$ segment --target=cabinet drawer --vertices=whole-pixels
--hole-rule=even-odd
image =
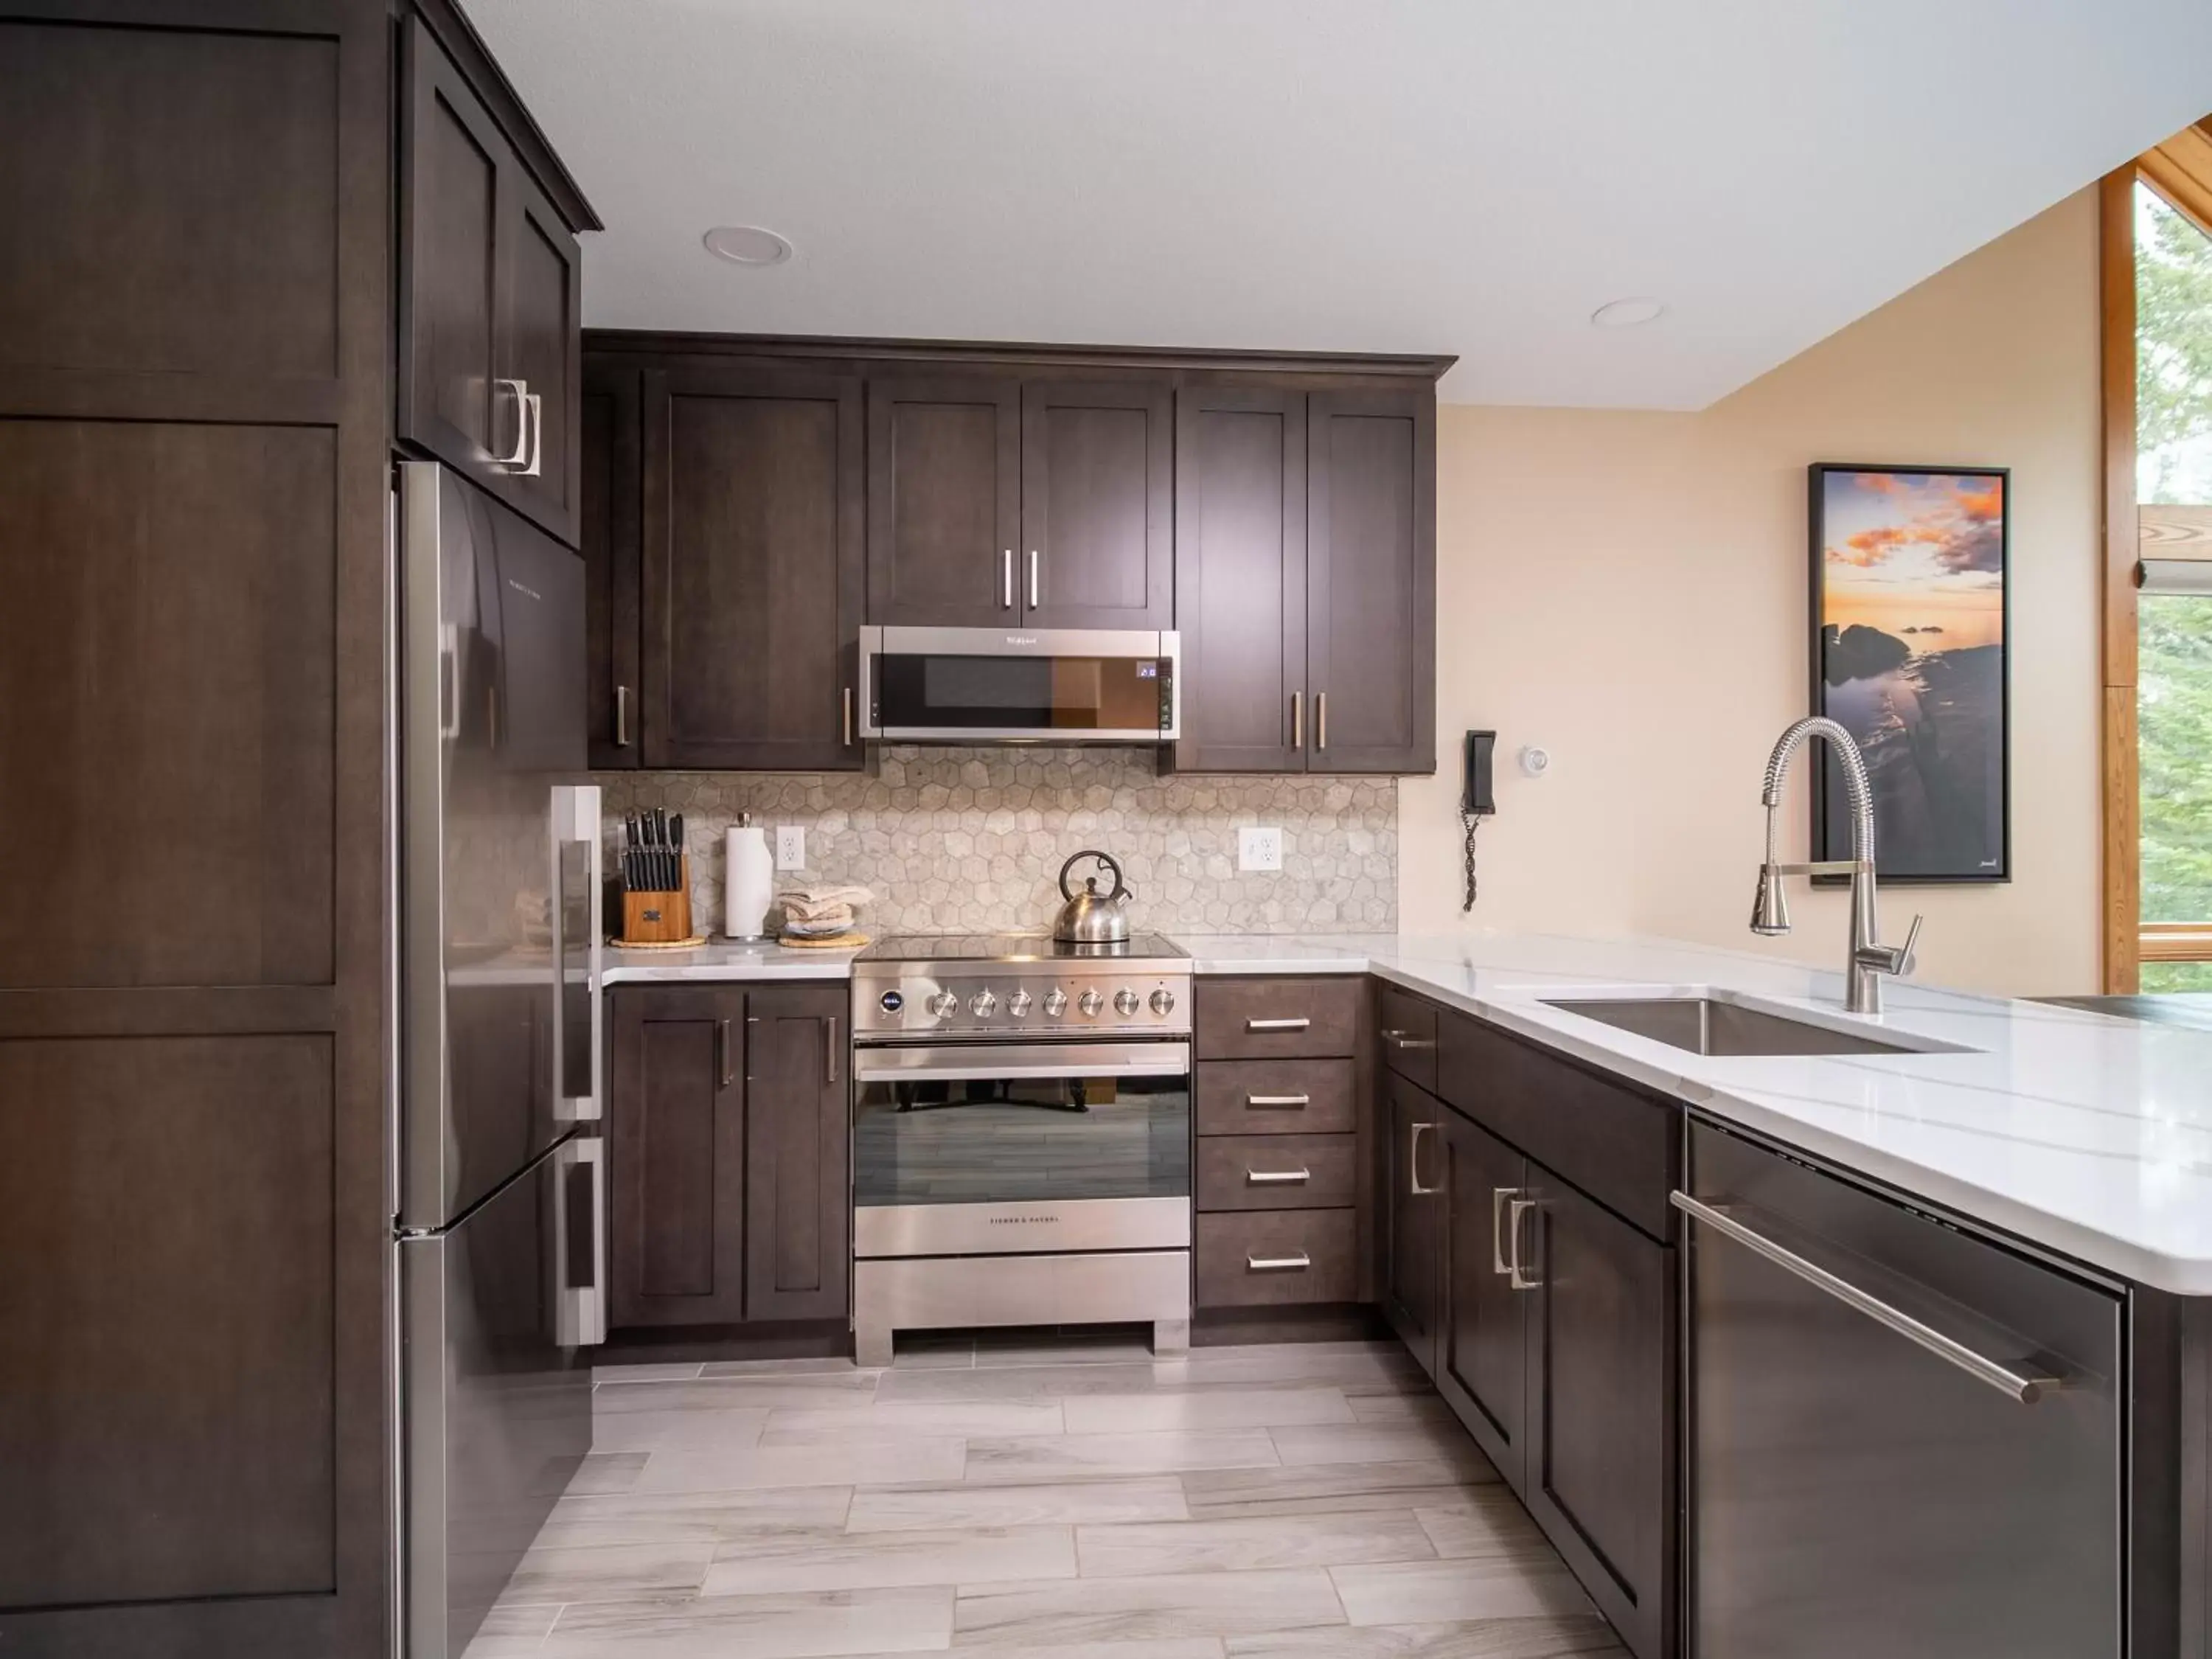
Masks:
[[[1438,1018],[1438,1092],[1446,1102],[1656,1238],[1671,1242],[1676,1224],[1668,1200],[1680,1169],[1679,1107],[1616,1084],[1470,1017],[1443,1009]]]
[[[1228,1307],[1352,1301],[1356,1292],[1357,1270],[1355,1212],[1350,1209],[1231,1212],[1199,1215],[1195,1224],[1196,1306]]]
[[[1379,988],[1378,1037],[1384,1064],[1432,1093],[1437,1085],[1438,1009],[1433,1005],[1396,987],[1385,984]]]
[[[1353,1134],[1218,1136],[1199,1142],[1196,1164],[1196,1206],[1200,1212],[1350,1206],[1356,1202],[1357,1136]]]
[[[1355,1068],[1351,1059],[1317,1060],[1218,1061],[1200,1065],[1196,1071],[1195,1126],[1199,1136],[1351,1132],[1357,1124]]]
[[[1352,1055],[1356,1051],[1364,980],[1358,975],[1319,978],[1203,979],[1196,988],[1195,1053],[1199,1060]]]

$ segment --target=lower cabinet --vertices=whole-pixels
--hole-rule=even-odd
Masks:
[[[848,998],[842,989],[711,984],[616,990],[611,1003],[612,1047],[608,1105],[612,1216],[609,1249],[612,1327],[640,1328],[839,1318],[847,1311],[848,1265],[848,1125],[842,1048]]]
[[[1461,1095],[1447,1104],[1392,1068],[1382,1071],[1389,1116],[1384,1311],[1463,1425],[1492,1462],[1638,1659],[1668,1659],[1676,1652],[1678,1287],[1676,1251],[1498,1132],[1569,1112],[1591,1080],[1577,1068],[1486,1027],[1482,1040],[1513,1043],[1511,1066],[1445,1072],[1444,1083]],[[1552,1139],[1609,1191],[1626,1179],[1618,1137]],[[1619,1108],[1670,1113],[1669,1104],[1621,1090]],[[1467,1017],[1439,1010],[1444,1049],[1466,1051],[1449,1028]],[[1655,1164],[1633,1178],[1659,1182],[1657,1214],[1665,1215],[1665,1169]]]

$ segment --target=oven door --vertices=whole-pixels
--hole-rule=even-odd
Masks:
[[[1034,1044],[942,1044],[866,1047],[856,1051],[853,1150],[855,1255],[860,1258],[1188,1247],[1191,1233],[1191,1061],[1188,1043],[1150,1042]]]
[[[1174,632],[1113,630],[1013,630],[868,627],[860,630],[861,738],[871,740],[943,743],[1000,741],[1157,743],[1179,738],[1178,637]]]

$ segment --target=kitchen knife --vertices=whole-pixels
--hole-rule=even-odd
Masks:
[[[679,811],[672,817],[670,825],[671,848],[670,890],[674,890],[681,885],[683,877],[684,832],[684,817]]]

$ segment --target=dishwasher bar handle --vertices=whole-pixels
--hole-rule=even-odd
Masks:
[[[2021,1374],[1942,1334],[1736,1220],[1727,1212],[1678,1190],[1670,1193],[1670,1203],[1681,1212],[1905,1338],[1983,1382],[2024,1404],[2034,1404],[2046,1393],[2063,1386],[2062,1378]]]

